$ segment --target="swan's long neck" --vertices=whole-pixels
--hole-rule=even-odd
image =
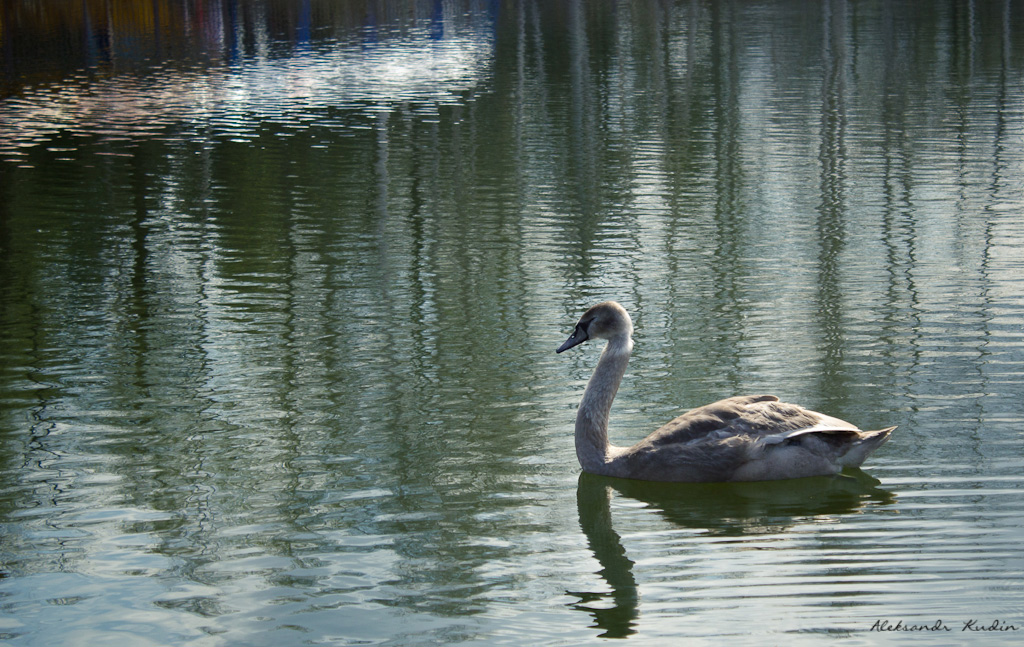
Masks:
[[[628,335],[620,335],[610,339],[587,386],[577,413],[575,429],[575,442],[578,459],[584,471],[601,474],[606,472],[605,467],[609,460],[614,449],[608,442],[608,425],[610,409],[625,372],[632,349],[632,341]]]

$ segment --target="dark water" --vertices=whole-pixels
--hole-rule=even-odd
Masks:
[[[821,644],[1016,644],[1024,638],[1024,520],[1024,6],[1019,2],[888,3],[884,2],[243,2],[113,3],[4,2],[0,21],[0,639],[13,645],[594,644],[616,636],[638,644]],[[637,326],[635,353],[613,412],[613,438],[626,445],[685,408],[737,393],[770,392],[868,427],[901,426],[862,471],[840,478],[759,484],[670,486],[580,477],[571,438],[574,411],[598,351],[553,354],[585,307],[608,297],[627,305]]]

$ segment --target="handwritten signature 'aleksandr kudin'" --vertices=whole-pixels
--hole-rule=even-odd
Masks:
[[[910,623],[899,620],[892,622],[885,619],[875,621],[869,631],[890,632],[952,632],[956,628],[939,619],[931,623]],[[961,620],[960,632],[1015,632],[1020,630],[1020,626],[995,619],[988,623],[975,619]]]

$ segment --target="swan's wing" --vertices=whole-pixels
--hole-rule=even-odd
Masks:
[[[795,405],[779,402],[777,396],[766,395],[732,397],[688,411],[664,425],[642,442],[660,446],[671,444],[692,444],[709,440],[721,440],[731,437],[766,437],[822,425],[837,429],[857,429],[854,425]]]
[[[847,427],[836,427],[835,425],[819,423],[808,427],[799,428],[761,436],[757,441],[763,445],[771,445],[780,444],[808,434],[816,434],[846,436],[859,433],[858,429]]]
[[[871,452],[887,441],[895,426],[877,430],[867,431],[845,427],[837,428],[831,425],[823,423],[814,426],[762,437],[755,440],[755,446],[765,449],[793,442],[815,453],[830,456],[833,461],[842,466],[859,466]]]
[[[621,451],[624,472],[636,478],[671,481],[703,481],[762,480],[834,473],[843,467],[858,467],[868,454],[887,439],[893,428],[874,431],[862,431],[848,422],[794,405],[780,402],[775,396],[761,395],[729,398],[689,411],[674,419],[634,446]]]

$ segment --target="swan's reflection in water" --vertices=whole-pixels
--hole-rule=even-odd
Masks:
[[[643,503],[677,526],[702,530],[705,534],[737,537],[782,532],[796,522],[816,517],[831,517],[853,513],[872,503],[890,503],[896,498],[892,493],[878,487],[880,482],[861,470],[855,470],[836,476],[749,483],[715,483],[683,484],[650,482],[612,478],[582,473],[578,481],[577,502],[581,528],[601,568],[598,574],[610,587],[610,591],[594,592],[572,591],[568,594],[580,598],[570,606],[592,615],[603,637],[625,637],[634,633],[639,611],[639,597],[633,562],[627,555],[620,536],[613,527],[611,502],[613,492]]]

